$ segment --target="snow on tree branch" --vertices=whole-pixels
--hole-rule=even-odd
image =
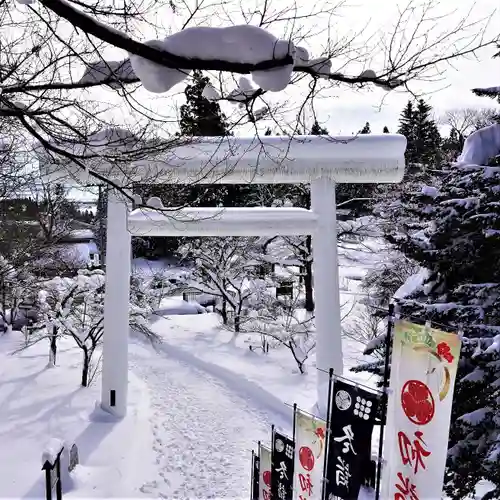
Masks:
[[[293,72],[305,73],[315,77],[350,84],[372,83],[390,89],[403,85],[406,81],[405,75],[413,77],[428,66],[458,55],[472,52],[492,42],[486,41],[433,61],[423,62],[414,56],[407,60],[407,49],[397,54],[398,58],[391,58],[394,65],[381,76],[370,68],[355,77],[331,71],[331,60],[327,57],[310,60],[308,50],[297,46],[290,40],[279,40],[263,28],[249,24],[219,28],[200,26],[187,28],[161,40],[151,40],[141,44],[126,34],[106,25],[75,7],[65,0],[40,0],[41,4],[86,33],[128,52],[135,73],[150,92],[160,93],[168,91],[176,84],[182,82],[194,69],[249,74],[260,88],[271,91],[282,91],[289,83]],[[428,47],[422,47],[422,54]],[[236,45],[240,50],[234,51]]]

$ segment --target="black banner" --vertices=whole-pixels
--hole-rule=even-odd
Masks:
[[[342,381],[335,379],[332,395],[330,418],[330,427],[326,473],[325,498],[337,496],[345,500],[357,500],[361,486],[364,481],[364,471],[370,466],[371,456],[371,440],[374,423],[378,408],[379,400],[377,395]]]
[[[294,455],[294,441],[281,433],[275,431],[273,436],[272,451],[271,491],[271,500],[292,500],[293,494]]]
[[[259,500],[259,487],[260,459],[257,454],[253,453],[252,474],[252,500]]]

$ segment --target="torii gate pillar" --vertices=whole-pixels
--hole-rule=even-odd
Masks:
[[[126,200],[116,190],[111,190],[108,197],[107,216],[106,251],[106,268],[103,335],[102,356],[102,382],[101,405],[104,410],[118,417],[126,416],[127,407],[128,381],[128,349],[130,293],[131,259],[131,235],[128,229],[128,206]]]
[[[322,177],[311,181],[311,209],[317,216],[317,224],[311,239],[313,258],[313,265],[316,337],[316,364],[318,371],[318,408],[321,414],[326,414],[327,409],[325,403],[327,399],[329,378],[328,372],[331,367],[335,373],[342,375],[343,371],[343,360],[341,330],[341,316],[339,282],[339,272],[337,242],[337,228],[335,184],[331,179]]]

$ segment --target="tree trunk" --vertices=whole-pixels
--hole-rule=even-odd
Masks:
[[[240,315],[239,313],[235,315],[234,320],[234,330],[236,334],[240,333]]]
[[[306,238],[306,246],[308,255],[305,264],[305,274],[304,278],[305,296],[305,310],[309,312],[314,312],[313,284],[313,280],[312,261],[311,257],[312,253],[312,246],[311,237],[309,234]]]
[[[286,345],[289,347],[295,360],[297,365],[301,375],[305,373],[305,369],[304,362],[305,364],[305,359],[301,360],[296,354],[294,345],[293,345],[291,341],[290,343]]]
[[[227,309],[227,301],[224,296],[222,299],[221,314],[224,326],[225,324],[226,326],[228,322]]]
[[[50,337],[49,363],[49,367],[54,367],[56,365],[57,345],[57,334],[58,330],[56,326],[52,326],[52,331]]]
[[[88,385],[88,381],[90,366],[91,357],[91,353],[87,347],[83,347],[83,364],[82,369],[81,386],[83,387],[87,387]]]

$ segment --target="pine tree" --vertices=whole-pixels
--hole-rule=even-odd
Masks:
[[[227,117],[222,113],[218,101],[211,101],[203,96],[203,91],[206,85],[210,83],[209,78],[204,76],[199,70],[193,72],[192,77],[192,84],[186,86],[184,91],[187,103],[181,106],[180,110],[181,118],[179,123],[180,127],[180,131],[183,136],[224,136],[229,135]]]
[[[408,101],[400,116],[398,134],[401,134],[405,136],[407,140],[407,145],[405,153],[406,163],[410,164],[416,163],[416,153],[415,144],[416,140],[415,133],[415,112],[412,101]]]
[[[430,165],[438,163],[439,154],[439,150],[441,142],[441,138],[436,123],[431,117],[432,107],[426,103],[422,98],[418,102],[415,117],[415,148],[419,163],[426,165]]]
[[[383,131],[383,133],[390,133],[390,132],[387,126],[384,126]]]
[[[406,161],[410,166],[419,164],[428,166],[437,164],[440,160],[440,150],[441,138],[436,124],[431,115],[432,108],[421,98],[416,105],[409,100],[401,114],[398,132],[407,138]]]
[[[400,302],[401,316],[411,316],[415,322],[430,320],[454,332],[463,331],[462,349],[454,396],[446,478],[446,493],[454,500],[462,499],[473,493],[477,482],[484,479],[495,484],[495,490],[483,496],[482,500],[500,498],[500,234],[500,172],[497,168],[453,166],[448,169],[438,190],[433,186],[416,190],[404,200],[394,217],[404,221],[404,232],[391,235],[390,241],[408,258],[429,271],[426,283]],[[374,361],[362,367],[373,373],[380,373],[380,361]]]
[[[364,126],[360,131],[359,133],[362,134],[370,134],[371,132],[370,123],[368,122],[366,122]]]
[[[320,125],[316,118],[311,128],[310,135],[328,135],[328,130],[325,128],[320,126]]]

